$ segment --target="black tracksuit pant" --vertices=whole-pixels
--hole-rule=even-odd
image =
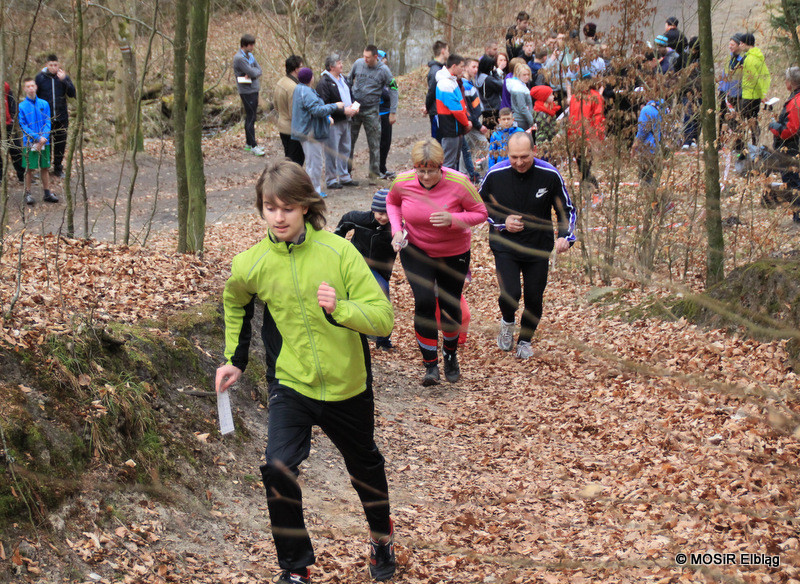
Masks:
[[[529,261],[523,260],[510,253],[494,252],[497,278],[500,291],[499,305],[504,322],[514,322],[521,296],[524,291],[524,309],[522,314],[519,341],[530,341],[542,316],[543,310],[543,296],[547,282],[549,266],[547,259],[541,258],[536,258]],[[520,276],[522,280],[522,287],[520,283]]]
[[[244,125],[246,140],[246,145],[252,148],[256,147],[258,144],[255,135],[255,123],[257,114],[259,94],[257,93],[240,94],[240,97],[243,104],[245,115]]]
[[[336,402],[328,402],[311,399],[285,386],[277,385],[270,388],[266,463],[261,467],[262,477],[266,490],[273,535],[280,567],[285,570],[299,571],[315,562],[312,545],[304,523],[301,490],[297,481],[299,466],[310,454],[312,427],[318,425],[342,455],[353,485],[362,503],[370,530],[377,535],[391,533],[389,501],[384,459],[374,441],[374,400],[371,388],[349,399]]]

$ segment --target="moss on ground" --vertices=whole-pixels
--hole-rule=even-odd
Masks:
[[[103,480],[149,484],[183,474],[187,465],[197,470],[211,463],[209,451],[196,448],[195,429],[209,426],[207,421],[215,416],[213,401],[189,394],[185,390],[213,391],[213,373],[219,363],[224,331],[219,303],[207,303],[158,320],[134,324],[110,323],[101,329],[83,324],[72,334],[48,337],[39,354],[0,351],[0,366],[7,374],[0,389],[0,424],[5,442],[0,445],[0,534],[6,522],[23,522],[31,518],[37,523],[50,508],[57,505],[73,491],[88,465],[102,464],[108,475]],[[263,358],[254,357],[247,391],[256,391],[264,381]],[[130,458],[136,462],[135,468],[124,465]],[[246,440],[250,436],[237,434],[237,440]]]

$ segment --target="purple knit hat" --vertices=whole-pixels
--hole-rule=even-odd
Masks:
[[[310,68],[304,67],[299,70],[298,75],[298,79],[300,83],[307,84],[312,80],[313,76],[313,72]]]

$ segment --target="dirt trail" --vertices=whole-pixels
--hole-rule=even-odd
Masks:
[[[207,200],[207,224],[222,224],[253,213],[255,183],[266,161],[284,155],[277,134],[267,122],[261,121],[257,126],[257,135],[266,151],[265,158],[255,157],[242,149],[243,137],[240,126],[206,141],[204,145]],[[131,222],[131,242],[141,241],[149,223],[153,232],[177,229],[177,204],[174,165],[170,142],[161,152],[159,142],[150,142],[145,152],[136,156],[139,169],[133,199]],[[108,154],[86,162],[86,187],[89,204],[89,233],[95,240],[114,241],[114,202],[116,197],[117,243],[122,241],[125,209],[132,168],[130,160],[122,167],[122,155]],[[389,186],[385,180],[377,187],[368,187],[366,177],[367,156],[365,135],[362,130],[356,145],[354,178],[360,182],[358,187],[328,192],[328,220],[334,224],[343,213],[353,209],[368,209],[374,189]],[[409,147],[429,129],[428,120],[415,109],[400,109],[387,165],[390,170],[403,170],[410,167]],[[45,204],[41,202],[41,187],[37,184],[31,189],[38,203],[27,213],[28,229],[36,233],[64,231],[65,203]],[[14,178],[9,185],[12,226],[20,226],[23,190]],[[84,208],[78,179],[73,178],[73,193],[77,200],[75,214],[76,234],[84,236],[83,222]],[[61,196],[64,190],[57,180],[54,192]]]

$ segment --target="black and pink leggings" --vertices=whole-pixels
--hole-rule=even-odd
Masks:
[[[437,297],[435,286],[438,286],[438,297],[441,310],[441,323],[444,351],[456,353],[462,316],[460,301],[470,260],[470,251],[454,256],[432,258],[416,246],[410,244],[400,252],[400,259],[415,300],[414,324],[416,337],[425,363],[436,363],[438,359],[438,330],[436,317]]]

